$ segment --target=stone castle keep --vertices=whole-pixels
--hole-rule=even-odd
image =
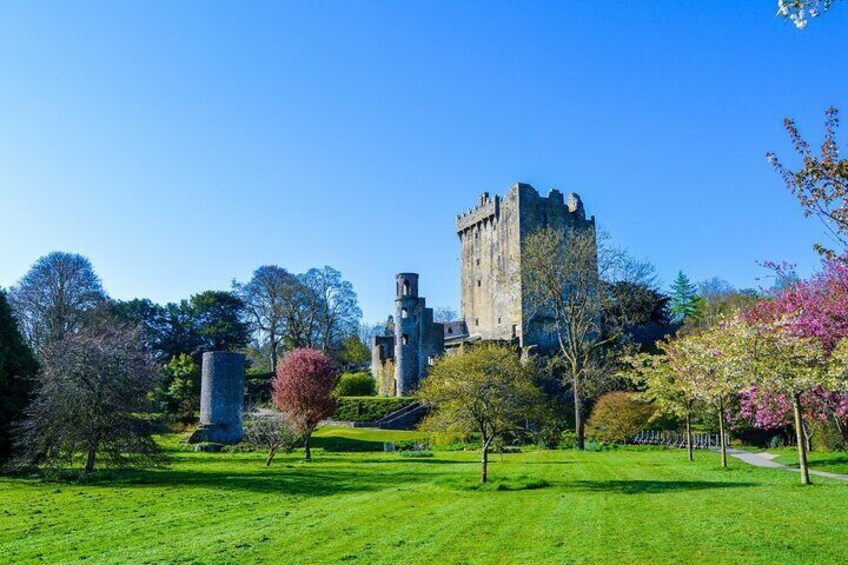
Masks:
[[[372,372],[376,378],[394,379],[392,390],[383,390],[400,396],[409,394],[416,389],[437,356],[468,340],[497,340],[514,342],[524,347],[534,346],[544,351],[555,347],[555,338],[544,322],[550,316],[543,312],[531,313],[521,281],[521,262],[527,238],[542,229],[551,228],[570,232],[595,231],[595,217],[587,218],[580,196],[572,192],[566,196],[554,188],[544,198],[529,184],[515,183],[503,198],[484,193],[476,206],[456,217],[456,227],[461,249],[461,320],[435,324],[432,309],[425,306],[425,299],[418,294],[418,275],[413,273],[397,274],[392,336],[376,336],[372,348]]]

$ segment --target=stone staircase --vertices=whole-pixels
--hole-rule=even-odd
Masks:
[[[390,413],[374,423],[376,427],[383,429],[405,430],[412,429],[425,417],[429,410],[427,406],[414,402],[405,407]]]

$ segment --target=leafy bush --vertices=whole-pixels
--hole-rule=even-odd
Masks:
[[[600,442],[624,444],[640,430],[646,426],[654,412],[654,408],[649,404],[635,398],[627,393],[618,391],[606,394],[600,398],[594,407],[587,423],[587,435],[590,439]]]
[[[410,450],[406,451],[400,451],[400,457],[419,458],[430,458],[434,456],[433,452],[428,450]]]
[[[815,420],[810,423],[812,429],[811,446],[814,451],[842,451],[846,447],[843,435],[833,421],[829,420]]]
[[[341,397],[338,401],[338,407],[331,419],[339,421],[366,422],[378,420],[390,413],[400,409],[412,403],[414,399],[408,398],[362,397]]]
[[[376,393],[376,382],[369,372],[344,373],[341,377],[339,382],[335,390],[335,394],[340,397],[374,396]]]

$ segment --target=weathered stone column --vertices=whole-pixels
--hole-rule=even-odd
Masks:
[[[243,434],[243,419],[245,356],[239,353],[221,352],[205,352],[202,358],[202,370],[200,412],[200,426],[190,439],[190,443],[207,442],[232,444],[241,441]]]

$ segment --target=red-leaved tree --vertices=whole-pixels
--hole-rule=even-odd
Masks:
[[[333,414],[337,407],[337,399],[332,395],[338,380],[338,374],[333,368],[329,359],[319,351],[302,347],[288,353],[277,368],[277,372],[273,385],[273,400],[278,409],[289,416],[304,438],[306,460],[311,460],[310,440],[313,432],[321,420]]]

